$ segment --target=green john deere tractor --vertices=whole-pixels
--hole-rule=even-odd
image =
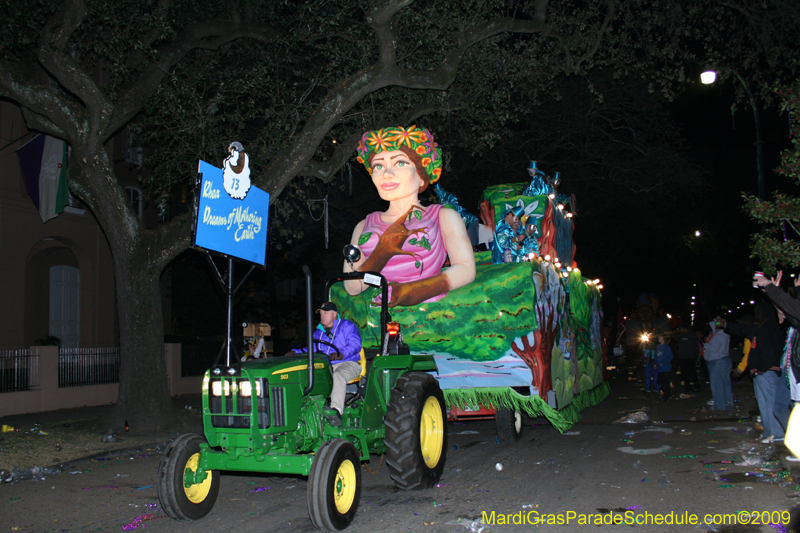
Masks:
[[[369,460],[371,454],[385,454],[390,476],[400,489],[425,489],[437,484],[444,469],[447,446],[445,399],[433,374],[438,369],[431,355],[411,355],[396,328],[389,328],[388,284],[381,274],[353,272],[328,281],[327,293],[333,283],[359,278],[382,288],[382,346],[365,348],[362,363],[366,374],[349,386],[341,427],[330,426],[322,413],[332,388],[331,364],[323,354],[307,354],[214,365],[206,374],[202,385],[204,436],[188,433],[175,439],[163,454],[158,473],[158,498],[166,514],[174,519],[197,520],[208,514],[216,501],[222,471],[294,474],[308,477],[307,503],[309,516],[315,527],[326,532],[348,528],[356,513],[361,495],[361,462]],[[306,266],[308,342],[312,347],[311,273]]]

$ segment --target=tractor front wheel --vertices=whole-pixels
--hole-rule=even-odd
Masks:
[[[354,518],[360,501],[361,485],[361,466],[359,454],[353,444],[343,439],[334,439],[320,447],[316,454],[309,475],[307,494],[307,499],[309,516],[314,526],[322,531],[337,531],[347,528]]]
[[[219,491],[219,472],[207,471],[205,479],[196,484],[187,480],[198,470],[200,455],[200,444],[206,442],[204,438],[195,434],[185,434],[176,438],[167,448],[162,457],[158,472],[158,495],[161,506],[167,515],[174,519],[187,520],[197,520],[208,514],[214,505]]]
[[[447,442],[446,414],[444,396],[435,377],[427,373],[411,372],[399,377],[391,393],[387,413],[385,417],[386,431],[385,439],[387,464],[390,475],[397,487],[406,490],[430,488],[438,482],[443,472],[446,458]]]

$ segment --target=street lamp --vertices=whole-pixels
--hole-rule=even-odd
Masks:
[[[749,97],[754,114],[756,133],[756,150],[757,168],[758,190],[758,199],[763,200],[765,196],[764,185],[763,156],[763,143],[761,135],[759,109],[756,101],[747,83],[742,76],[732,69],[723,69],[732,73],[742,84]],[[707,70],[701,74],[701,83],[708,85],[714,83],[716,79],[716,72],[712,70]]]

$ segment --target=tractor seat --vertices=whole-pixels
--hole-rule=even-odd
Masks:
[[[347,384],[358,384],[361,379],[366,376],[367,370],[367,365],[365,353],[364,349],[362,346],[359,356],[359,363],[361,367],[361,371],[359,375]]]
[[[349,382],[346,388],[345,405],[348,405],[363,395],[363,389],[366,382],[367,368],[367,362],[363,346],[360,352],[359,363],[361,367],[360,375]]]

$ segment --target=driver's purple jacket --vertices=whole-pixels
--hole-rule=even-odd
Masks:
[[[345,319],[335,319],[329,336],[323,326],[319,324],[313,334],[313,339],[329,342],[337,347],[343,358],[340,360],[330,360],[332,365],[347,361],[359,362],[362,345],[359,331],[353,322]],[[329,356],[337,353],[332,347],[321,343],[314,343],[313,351],[323,353]],[[308,352],[307,348],[294,349],[294,353],[304,353]]]

